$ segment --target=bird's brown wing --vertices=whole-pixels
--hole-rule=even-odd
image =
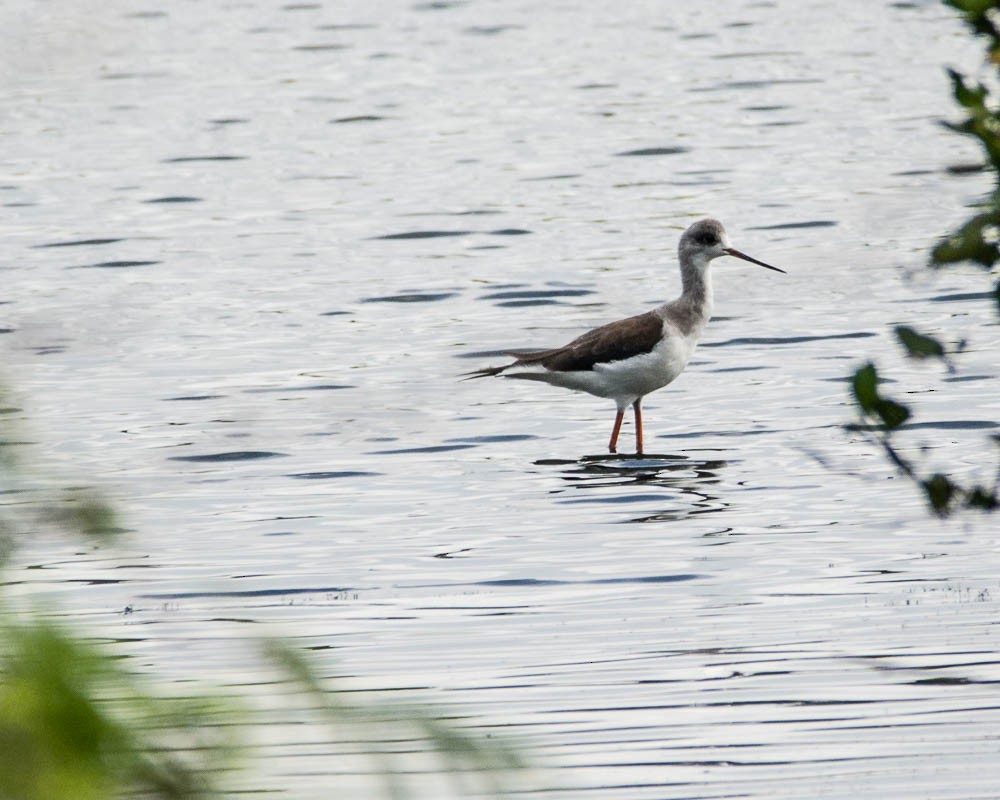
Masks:
[[[570,372],[592,370],[596,364],[618,361],[634,356],[650,352],[662,338],[663,321],[655,312],[648,312],[636,316],[610,323],[587,332],[563,347],[536,352],[510,352],[511,356],[517,358],[517,365],[540,365],[549,370]]]

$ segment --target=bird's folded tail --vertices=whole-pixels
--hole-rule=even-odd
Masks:
[[[463,380],[478,378],[499,376],[512,367],[540,364],[543,360],[558,350],[532,350],[530,351],[507,351],[507,355],[517,360],[513,362],[499,367],[489,367],[462,374]],[[528,377],[519,375],[506,376],[508,377]]]
[[[509,364],[501,367],[489,367],[461,374],[462,380],[468,380],[478,378],[497,376],[501,374],[514,364]]]

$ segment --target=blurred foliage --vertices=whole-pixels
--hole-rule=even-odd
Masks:
[[[151,694],[110,655],[35,614],[16,621],[7,618],[0,631],[0,798],[7,800],[96,800],[134,794],[150,798],[195,798],[211,796],[213,779],[226,763],[230,748],[219,722],[220,710],[216,702],[158,698]]]
[[[976,263],[990,274],[1000,259],[1000,102],[995,81],[991,86],[970,80],[954,70],[948,70],[954,97],[965,115],[960,121],[946,124],[950,129],[976,139],[984,151],[987,168],[994,176],[993,190],[978,212],[934,247],[930,260],[932,266],[941,267],[957,263]],[[994,512],[1000,505],[1000,488],[996,477],[992,485],[963,485],[942,472],[924,474],[914,460],[903,455],[894,438],[896,433],[912,416],[910,408],[880,392],[880,378],[875,364],[867,363],[854,373],[851,384],[854,402],[864,421],[848,428],[863,432],[879,445],[897,468],[921,488],[932,512],[943,517],[963,507]],[[986,37],[986,62],[1000,79],[1000,0],[944,0],[945,4],[959,11],[976,36]],[[962,344],[950,350],[935,337],[906,326],[896,326],[896,337],[908,357],[917,360],[938,360],[952,372],[956,368],[951,358],[963,349]],[[1000,315],[1000,279],[986,295],[996,315]],[[1000,437],[993,436],[993,444],[1000,448]]]
[[[219,723],[233,712],[214,700],[159,698],[126,670],[122,659],[76,633],[47,619],[40,611],[18,611],[0,595],[0,800],[101,800],[129,795],[176,800],[217,796],[215,783],[234,753],[228,738],[230,728]],[[19,540],[55,532],[99,544],[109,544],[121,530],[112,506],[88,488],[62,486],[32,474],[18,453],[24,449],[15,433],[15,410],[0,390],[0,570],[5,568]]]
[[[998,507],[997,484],[990,487],[980,485],[962,486],[941,472],[922,476],[918,467],[900,451],[893,438],[893,433],[903,426],[912,414],[908,407],[884,396],[879,389],[880,380],[876,367],[870,362],[855,372],[852,381],[852,390],[855,403],[869,423],[849,425],[850,430],[864,433],[874,439],[882,448],[891,462],[906,476],[915,482],[922,490],[932,511],[940,516],[946,516],[961,507],[992,511]]]
[[[90,487],[66,487],[49,477],[32,474],[28,464],[18,455],[26,443],[18,436],[17,419],[20,409],[11,404],[8,393],[0,386],[0,499],[0,569],[15,545],[15,535],[40,530],[57,530],[83,536],[95,544],[105,543],[123,531],[112,505]]]
[[[252,697],[224,702],[210,697],[198,698],[185,683],[185,698],[158,697],[146,682],[128,671],[120,646],[114,651],[36,612],[17,612],[3,594],[8,584],[0,573],[0,800],[110,800],[121,797],[140,797],[152,800],[188,800],[224,796],[219,784],[243,746],[240,735]],[[355,740],[362,729],[370,730],[371,754],[385,797],[402,800],[409,795],[406,780],[416,740],[427,744],[423,758],[432,761],[463,796],[502,796],[502,776],[521,765],[514,750],[500,742],[463,729],[430,707],[383,703],[379,699],[353,700],[357,695],[325,684],[305,656],[281,641],[264,642],[263,653],[278,669],[279,677],[296,685],[299,698],[319,717],[316,722],[332,735],[345,728]],[[55,532],[109,546],[122,531],[112,506],[87,488],[63,488],[29,474],[13,434],[15,413],[0,390],[0,571],[7,569],[14,546],[23,537]],[[316,787],[317,796],[339,796],[336,785]]]
[[[353,737],[366,729],[372,733],[365,741],[373,747],[369,757],[374,760],[387,797],[391,800],[403,800],[409,796],[403,776],[407,773],[395,764],[394,747],[404,741],[410,749],[414,740],[426,742],[430,751],[440,759],[441,771],[451,782],[458,796],[499,797],[504,794],[501,778],[512,771],[522,769],[524,765],[517,751],[503,741],[470,734],[425,704],[416,707],[378,701],[348,702],[349,695],[326,687],[304,656],[281,641],[265,642],[265,653],[279,668],[282,675],[289,676],[314,703],[312,708],[330,729],[349,728]]]

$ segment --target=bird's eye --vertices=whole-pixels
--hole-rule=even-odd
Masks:
[[[712,232],[702,232],[695,237],[695,241],[699,244],[705,246],[712,246],[718,243],[717,237]]]

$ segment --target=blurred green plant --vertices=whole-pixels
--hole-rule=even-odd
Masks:
[[[0,800],[100,800],[128,795],[175,800],[216,796],[216,783],[234,753],[228,727],[219,722],[235,713],[215,699],[159,698],[104,647],[50,620],[40,610],[15,610],[11,601],[0,593]],[[55,531],[101,545],[110,544],[121,530],[111,505],[87,487],[64,488],[32,475],[17,454],[24,446],[13,434],[18,411],[0,390],[0,570],[5,571],[19,538]]]
[[[430,751],[440,759],[441,771],[450,781],[458,797],[504,796],[503,777],[525,766],[517,750],[504,741],[471,734],[427,705],[409,706],[372,700],[361,703],[348,701],[349,694],[327,687],[304,656],[281,641],[273,640],[264,643],[265,654],[278,666],[281,674],[291,679],[302,691],[303,697],[312,701],[312,709],[326,726],[333,731],[348,729],[353,737],[366,730],[371,734],[365,741],[371,748],[369,755],[374,761],[386,795],[391,800],[405,800],[409,795],[404,778],[405,772],[396,761],[400,746],[411,750],[414,741],[426,742]]]
[[[17,620],[4,619],[0,636],[0,798],[12,800],[99,800],[131,794],[152,798],[176,799],[212,796],[215,780],[233,752],[225,729],[219,722],[223,711],[216,701],[156,697],[104,650],[33,614]]]
[[[252,696],[223,702],[210,696],[194,697],[186,683],[184,698],[159,697],[146,681],[126,670],[127,658],[72,630],[66,621],[59,625],[38,611],[16,611],[3,594],[8,582],[0,575],[0,800],[101,800],[129,796],[163,800],[190,800],[223,796],[222,776],[233,767],[236,754],[245,748],[240,734]],[[298,702],[305,703],[331,735],[346,729],[353,738],[365,728],[385,797],[402,800],[409,794],[402,758],[410,765],[415,741],[426,743],[426,754],[463,796],[503,796],[502,777],[522,765],[516,752],[504,743],[466,730],[424,705],[406,706],[373,700],[348,700],[357,696],[325,683],[305,656],[280,640],[261,643],[262,652],[277,668],[278,678],[298,687]],[[20,537],[55,531],[110,546],[122,531],[111,505],[86,488],[61,489],[27,475],[25,465],[15,455],[12,408],[0,390],[0,573],[9,570],[9,557]],[[338,786],[317,787],[318,794],[338,795]]]
[[[37,530],[55,529],[88,539],[95,544],[102,544],[111,540],[122,531],[114,508],[92,488],[62,486],[50,479],[31,474],[29,467],[17,454],[27,444],[17,434],[17,419],[22,410],[12,404],[6,391],[0,385],[0,499],[0,569],[4,566],[5,560],[13,550],[16,534]]]
[[[1000,103],[995,83],[991,86],[971,81],[956,71],[948,70],[955,99],[966,115],[960,122],[947,124],[953,131],[976,138],[986,154],[986,167],[994,176],[993,190],[978,212],[934,247],[930,255],[931,266],[937,268],[957,263],[975,262],[989,274],[1000,259]],[[931,510],[942,518],[962,508],[995,511],[1000,505],[1000,488],[996,477],[992,485],[965,485],[941,472],[925,472],[913,459],[906,457],[896,443],[895,435],[913,415],[908,406],[883,394],[880,388],[882,381],[875,365],[869,361],[854,373],[851,384],[854,403],[862,418],[862,423],[848,426],[852,430],[862,432],[883,449],[889,459],[901,472],[920,487]],[[974,34],[987,38],[986,62],[1000,75],[1000,2],[996,0],[943,0],[945,4],[959,11]],[[896,326],[895,335],[908,358],[916,360],[937,360],[951,371],[955,369],[953,358],[963,350],[963,342],[951,349],[935,337],[906,326]],[[991,302],[995,314],[1000,315],[1000,283],[999,279],[983,297]],[[1000,448],[1000,436],[993,435],[993,444]]]

